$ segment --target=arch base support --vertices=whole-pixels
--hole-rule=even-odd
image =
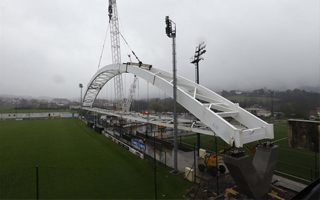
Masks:
[[[242,193],[246,195],[251,198],[257,199],[261,199],[267,194],[270,189],[273,173],[273,171],[275,168],[278,155],[278,145],[260,145],[256,148],[256,152],[253,159],[248,155],[242,155],[226,154],[224,157],[224,161],[228,168],[232,177]]]

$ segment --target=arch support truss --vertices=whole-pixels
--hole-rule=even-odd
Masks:
[[[216,93],[203,86],[197,84],[183,77],[177,77],[177,102],[185,108],[213,131],[211,135],[216,135],[229,144],[238,147],[242,147],[244,144],[264,139],[273,139],[273,125],[269,124],[240,107],[238,104],[233,103]],[[134,63],[128,63],[126,64],[116,65],[114,64],[103,67],[95,74],[89,83],[83,100],[83,106],[87,107],[91,107],[100,91],[106,83],[114,77],[123,73],[131,73],[143,79],[163,91],[168,95],[172,97],[173,91],[173,77],[171,73],[152,67],[140,66]]]

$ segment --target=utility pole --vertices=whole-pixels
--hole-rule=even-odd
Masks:
[[[191,63],[195,65],[195,80],[198,85],[199,83],[199,62],[205,58],[201,57],[205,52],[206,54],[206,49],[205,51],[206,46],[204,42],[201,42],[196,48],[194,57],[192,59]],[[200,141],[200,133],[197,133],[197,154],[199,157]]]
[[[108,9],[109,15],[108,13],[109,18],[110,28],[111,50],[112,56],[112,64],[117,64],[120,68],[121,61],[120,40],[120,34],[119,27],[118,14],[117,9],[116,0],[109,0],[109,5]],[[120,109],[122,108],[123,94],[123,86],[122,75],[119,75],[114,77],[114,83],[116,103],[116,109]]]
[[[176,25],[173,21],[169,19],[169,15],[165,17],[166,29],[166,33],[169,38],[172,38],[172,47],[173,67],[173,88],[174,108],[173,112],[174,124],[174,173],[178,173],[177,153],[178,149],[177,142],[177,122],[178,124],[177,118],[176,107],[177,107],[176,103],[177,97],[177,87],[176,68]]]
[[[194,58],[193,56],[191,63],[195,65],[196,67],[195,77],[195,81],[198,85],[199,83],[199,62],[205,58],[201,57],[205,52],[206,54],[206,49],[205,51],[206,46],[204,42],[200,43],[196,48]]]

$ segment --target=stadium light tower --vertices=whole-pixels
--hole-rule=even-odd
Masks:
[[[80,109],[82,106],[82,92],[83,84],[81,83],[79,83],[80,93]]]
[[[195,65],[195,81],[198,85],[199,83],[199,62],[205,58],[201,57],[205,52],[206,54],[206,49],[205,51],[206,46],[204,42],[202,42],[196,47],[195,54],[192,59],[191,63]],[[197,133],[197,153],[199,157],[200,141],[200,133]]]
[[[165,18],[166,28],[165,30],[168,37],[171,38],[172,38],[172,47],[173,67],[173,88],[174,108],[173,112],[174,124],[174,173],[177,173],[178,171],[177,160],[177,153],[178,149],[177,144],[177,115],[176,111],[177,87],[176,68],[176,24],[171,20],[170,20],[169,16],[166,16]]]

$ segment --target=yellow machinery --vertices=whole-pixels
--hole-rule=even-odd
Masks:
[[[217,157],[215,153],[207,153],[203,152],[201,156],[200,154],[200,158],[198,161],[198,167],[199,171],[204,172],[206,171],[211,175],[216,177],[218,170],[220,174],[224,174],[226,172],[226,168],[224,164],[223,163],[223,158],[220,156]]]

